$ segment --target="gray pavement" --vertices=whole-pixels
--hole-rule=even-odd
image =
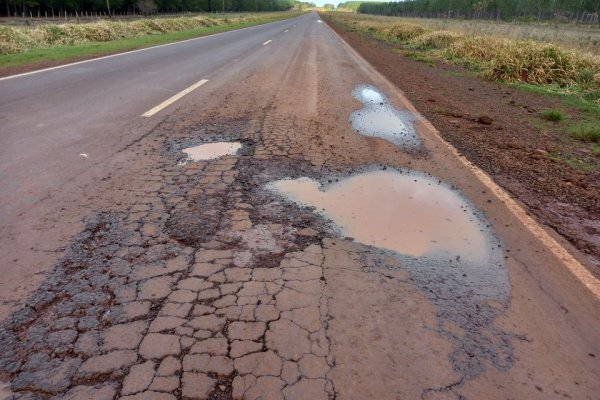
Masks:
[[[288,29],[292,35],[295,24],[305,23],[313,17],[307,15],[296,18],[128,53],[29,75],[0,79],[0,191],[2,198],[0,205],[0,224],[9,223],[22,212],[85,170],[97,164],[147,133],[162,116],[157,115],[149,120],[140,115],[177,93],[202,79],[218,79],[219,71],[234,63],[239,63],[252,54],[266,50],[262,43],[268,40],[277,41]]]

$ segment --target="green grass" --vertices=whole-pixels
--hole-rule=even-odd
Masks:
[[[595,101],[600,98],[600,92],[595,90],[588,91],[575,87],[561,87],[557,85],[541,85],[522,83],[509,83],[508,85],[519,90],[552,97],[558,97],[565,106],[573,107],[583,113],[593,117],[600,118],[600,107]]]
[[[600,170],[600,165],[596,162],[590,162],[576,157],[572,155],[551,154],[550,158],[556,161],[562,162],[570,167],[575,170],[586,173],[593,172]]]
[[[550,109],[548,110],[544,110],[541,114],[544,119],[549,121],[556,122],[561,121],[565,119],[565,115],[559,110],[554,109]]]
[[[395,51],[402,55],[403,56],[416,61],[425,63],[431,66],[435,65],[434,64],[434,59],[425,53],[426,52],[406,50],[396,49],[393,51]]]
[[[597,123],[586,121],[584,121],[570,127],[569,132],[575,139],[587,142],[600,143],[600,123],[596,122]]]
[[[288,14],[277,18],[268,18],[235,24],[206,27],[198,29],[154,35],[148,35],[139,37],[113,41],[88,43],[66,46],[60,46],[38,49],[34,49],[24,53],[0,55],[0,71],[3,69],[36,64],[45,62],[70,61],[85,59],[154,46],[213,34],[272,22],[296,16]]]

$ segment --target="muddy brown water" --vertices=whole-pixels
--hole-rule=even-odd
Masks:
[[[237,153],[242,146],[240,142],[219,142],[215,143],[209,143],[187,148],[183,149],[182,151],[187,154],[187,159],[182,162],[184,164],[188,161],[197,161],[217,159],[218,158],[227,155],[233,155]]]
[[[354,175],[325,186],[315,180],[304,177],[292,180],[279,180],[267,185],[270,189],[305,207],[314,207],[315,212],[332,221],[344,236],[351,237],[361,243],[392,251],[412,260],[406,264],[414,265],[426,263],[430,266],[434,264],[436,269],[449,268],[457,273],[465,283],[474,286],[473,290],[500,300],[505,299],[509,286],[499,246],[482,215],[459,193],[437,179],[416,171],[387,169],[367,172]]]
[[[494,321],[508,305],[511,289],[500,242],[491,230],[483,215],[457,190],[435,178],[414,170],[387,169],[373,170],[342,178],[329,177],[325,182],[333,182],[324,186],[315,180],[304,177],[271,182],[266,188],[302,207],[310,207],[312,211],[332,221],[342,236],[349,236],[358,242],[379,248],[383,253],[390,252],[400,261],[401,268],[410,273],[410,281],[429,298],[436,307],[439,333],[456,341],[456,346],[450,355],[453,368],[462,375],[461,381],[476,376],[486,370],[486,361],[501,371],[510,370],[514,361],[511,341],[512,335],[495,327]],[[383,260],[373,262],[376,269],[383,271],[397,268]],[[464,333],[458,335],[446,326],[460,326]]]
[[[421,142],[414,128],[414,121],[417,119],[413,112],[396,110],[389,102],[387,98],[380,90],[373,86],[369,85],[357,85],[352,92],[352,96],[363,103],[363,108],[352,112],[349,119],[353,129],[362,135],[382,138],[396,145],[404,150],[417,151],[421,149]]]

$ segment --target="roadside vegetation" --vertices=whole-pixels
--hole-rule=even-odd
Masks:
[[[199,15],[191,17],[139,19],[132,21],[104,21],[82,24],[44,24],[32,28],[0,26],[0,69],[44,62],[57,62],[103,55],[177,41],[260,24],[293,17],[299,15],[301,11],[262,13],[251,13],[232,15]]]
[[[347,2],[338,3],[337,7],[335,8],[339,11],[352,11],[357,12],[359,8],[364,1],[345,1]],[[381,4],[378,2],[372,2],[374,3]],[[370,1],[372,0],[367,0]]]
[[[555,42],[508,37],[501,34],[493,35],[489,26],[486,35],[457,29],[457,25],[447,24],[445,29],[438,24],[435,30],[431,28],[431,20],[409,19],[398,17],[385,17],[348,13],[329,13],[328,17],[347,30],[369,35],[392,45],[392,50],[412,59],[431,65],[436,61],[462,65],[468,70],[489,79],[520,89],[544,95],[560,97],[563,107],[559,109],[547,110],[533,117],[531,127],[541,130],[559,128],[568,137],[575,139],[584,147],[597,146],[600,142],[600,52]],[[600,30],[596,29],[594,33],[600,36]],[[596,169],[600,163],[594,162]]]
[[[284,11],[309,4],[294,0],[71,0],[67,1],[61,0],[0,0],[0,16],[25,18],[33,19],[62,17],[105,16],[116,17],[137,15],[142,14],[146,16],[155,14],[200,12],[204,13],[227,12],[261,12]]]
[[[598,14],[600,10],[600,3],[596,0],[461,0],[406,0],[399,2],[374,2],[366,1],[359,4],[357,11],[362,13],[395,16],[483,19],[494,20],[516,20],[529,22],[549,20],[568,21],[576,21],[586,23],[598,23]]]

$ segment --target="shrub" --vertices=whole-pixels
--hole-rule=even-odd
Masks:
[[[600,76],[600,62],[598,58],[572,52],[550,44],[543,44],[531,41],[519,41],[486,37],[475,37],[456,41],[447,49],[446,54],[450,59],[458,59],[475,60],[480,62],[486,76],[493,80],[510,81],[519,81],[538,84],[557,84],[563,86],[573,84],[586,77],[593,76],[593,80]],[[582,75],[581,70],[590,70]]]
[[[146,19],[128,22],[112,21],[102,21],[93,23],[81,24],[41,25],[34,28],[0,26],[0,54],[11,54],[24,52],[30,49],[60,45],[69,45],[90,42],[102,42],[135,37],[145,35],[196,29],[204,27],[253,21],[259,19],[268,18],[270,14],[254,15],[253,14],[235,17],[209,17],[201,16],[189,17]]]
[[[600,127],[597,123],[587,122],[583,122],[574,126],[570,129],[570,133],[572,137],[579,140],[589,142],[600,143]]]
[[[556,122],[561,121],[565,119],[565,117],[560,110],[559,110],[549,109],[551,110],[546,110],[542,112],[542,117],[547,120],[550,121]]]
[[[421,35],[427,31],[419,25],[404,23],[400,23],[384,28],[383,33],[386,36],[392,39],[403,42],[408,41]]]
[[[509,46],[509,41],[507,40],[489,37],[473,37],[456,41],[447,49],[446,54],[450,59],[465,59],[476,60],[480,62],[489,62],[495,58],[497,53],[505,51]]]
[[[426,49],[442,49],[448,47],[457,41],[464,38],[461,34],[453,32],[445,31],[432,31],[434,32],[425,33],[421,35],[416,37],[412,42],[417,48]]]
[[[579,83],[585,84],[589,84],[593,82],[594,80],[594,71],[590,68],[585,67],[575,72],[576,73],[575,80]]]

